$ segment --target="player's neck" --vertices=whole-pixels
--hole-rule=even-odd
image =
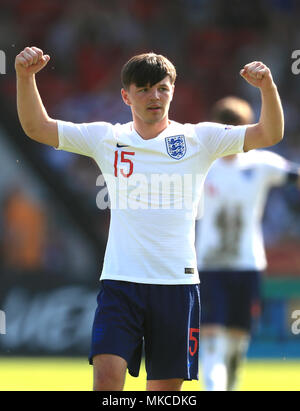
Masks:
[[[166,117],[160,121],[159,122],[151,123],[147,123],[138,118],[134,117],[133,120],[133,125],[136,132],[145,140],[153,139],[154,138],[158,136],[161,132],[167,128],[170,123],[168,117]]]

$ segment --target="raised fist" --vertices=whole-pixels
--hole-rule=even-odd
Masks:
[[[45,67],[50,59],[50,55],[44,55],[42,50],[36,47],[27,47],[16,56],[15,63],[15,69],[18,76],[26,77],[35,74]]]
[[[240,75],[250,84],[256,87],[261,88],[267,86],[267,87],[272,85],[273,84],[273,80],[270,69],[263,63],[261,62],[257,62],[255,61],[244,66],[244,68],[240,71]]]

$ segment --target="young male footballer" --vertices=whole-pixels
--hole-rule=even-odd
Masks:
[[[204,210],[202,219],[196,225],[196,250],[201,283],[201,363],[205,389],[209,391],[231,391],[237,388],[239,371],[247,352],[254,319],[258,317],[260,310],[260,284],[262,273],[267,266],[262,234],[262,217],[270,188],[290,182],[298,183],[300,188],[299,166],[291,163],[276,154],[266,150],[253,150],[248,153],[232,155],[218,159],[211,168],[207,176],[204,187]],[[212,121],[225,124],[240,125],[254,123],[254,113],[247,101],[233,96],[229,96],[217,101],[212,110]]]
[[[123,390],[126,368],[135,377],[139,372],[143,341],[145,345],[145,360],[147,375],[147,390],[180,390],[183,380],[198,379],[198,360],[200,309],[199,282],[194,242],[195,236],[195,218],[205,176],[212,162],[219,157],[275,144],[283,138],[283,114],[279,96],[270,71],[262,62],[255,62],[245,65],[240,74],[252,85],[260,89],[262,98],[261,118],[258,124],[228,128],[220,123],[180,124],[168,118],[169,107],[173,97],[176,71],[172,63],[165,57],[151,53],[134,56],[123,66],[121,95],[124,102],[131,109],[132,121],[126,124],[112,124],[105,122],[75,124],[50,118],[43,105],[35,81],[35,74],[45,67],[50,57],[35,47],[26,47],[16,58],[15,65],[17,77],[17,106],[20,121],[25,133],[34,140],[64,150],[92,157],[97,163],[105,177],[112,204],[110,230],[101,277],[97,308],[93,325],[90,361],[94,369],[94,390]]]

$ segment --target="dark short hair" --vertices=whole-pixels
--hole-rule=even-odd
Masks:
[[[122,84],[125,89],[128,89],[131,84],[134,84],[138,87],[142,87],[148,85],[151,87],[163,79],[168,75],[170,78],[172,84],[174,84],[176,79],[176,70],[174,66],[166,57],[151,52],[133,56],[123,67],[121,73],[121,78]]]
[[[211,112],[212,114],[212,121],[224,124],[233,125],[244,125],[248,124],[253,123],[254,119],[254,114],[252,109],[250,105],[247,101],[234,96],[228,96],[217,101],[213,107]]]

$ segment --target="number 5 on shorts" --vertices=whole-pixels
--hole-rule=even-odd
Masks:
[[[198,347],[199,335],[199,331],[201,331],[197,328],[190,328],[189,337],[190,344],[189,347],[189,352],[191,356],[194,356],[197,351]],[[194,349],[192,351],[191,346],[191,341],[193,341],[194,345]]]

